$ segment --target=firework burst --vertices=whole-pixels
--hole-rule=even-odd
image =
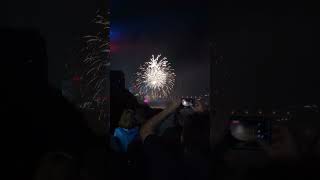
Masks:
[[[169,62],[168,62],[166,57],[161,58],[161,55],[159,55],[155,58],[154,54],[152,57],[148,62],[139,67],[139,71],[135,74],[137,75],[136,84],[140,95],[143,96],[149,96],[153,98],[163,98],[168,97],[174,86],[175,80],[175,75],[173,67],[172,69],[171,67]]]

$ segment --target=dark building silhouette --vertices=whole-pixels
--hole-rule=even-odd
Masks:
[[[123,71],[111,71],[110,74],[110,81],[114,87],[115,86],[116,86],[120,88],[121,89],[125,89],[125,76]]]

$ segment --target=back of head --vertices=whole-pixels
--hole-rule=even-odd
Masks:
[[[209,114],[207,113],[196,113],[192,115],[191,115],[184,121],[183,128],[182,137],[183,135],[183,142],[187,150],[196,151],[200,151],[204,153],[208,153],[209,151],[210,128],[210,121]]]
[[[184,165],[187,170],[188,178],[193,179],[208,179],[210,176],[210,169],[209,171],[210,163],[209,157],[210,149],[210,128],[209,123],[210,125],[209,113],[196,113],[190,116],[184,120],[182,134],[182,139],[184,146]]]
[[[129,129],[133,128],[135,125],[134,115],[134,111],[130,109],[125,109],[122,114],[118,125],[122,128]]]
[[[47,82],[47,60],[46,53],[45,42],[38,31],[33,29],[0,29],[0,35],[2,47],[2,55],[1,68],[2,66],[1,74],[2,82],[6,84],[8,88],[15,90],[14,88],[18,88],[20,90],[28,90],[32,88],[32,90],[36,90],[40,87],[46,86]]]
[[[26,179],[32,176],[36,166],[38,166],[38,161],[46,152],[53,151],[61,151],[69,153],[77,152],[86,146],[84,139],[87,138],[87,129],[80,113],[62,97],[59,91],[54,90],[48,86],[47,73],[47,59],[45,42],[38,31],[30,29],[0,29],[0,35],[4,48],[3,55],[4,59],[0,62],[3,69],[0,71],[1,75],[1,81],[3,84],[2,102],[6,105],[1,116],[5,117],[3,123],[4,130],[8,132],[8,145],[3,145],[10,148],[10,152],[3,153],[5,156],[10,157],[9,169],[13,168],[16,173],[9,175],[12,177],[13,175],[20,176]]]
[[[36,102],[37,102],[44,97],[44,91],[47,86],[47,63],[45,47],[45,42],[38,31],[34,29],[26,29],[22,28],[18,29],[9,28],[1,29],[0,28],[1,48],[1,68],[0,75],[2,86],[1,100],[4,105],[2,116],[3,118],[3,132],[7,131],[9,136],[6,138],[9,145],[3,145],[6,147],[10,147],[10,152],[3,153],[6,157],[10,157],[10,163],[8,163],[8,168],[11,168],[9,164],[13,164],[12,166],[17,173],[10,175],[21,176],[26,179],[32,172],[40,148],[37,147],[39,140],[43,138],[40,134],[37,140],[33,138],[36,133],[32,128],[35,124],[34,121],[36,114]]]

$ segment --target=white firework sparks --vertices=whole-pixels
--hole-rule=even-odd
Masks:
[[[140,95],[144,96],[147,95],[152,97],[153,98],[163,98],[168,96],[172,90],[174,86],[175,80],[175,75],[173,67],[172,69],[171,67],[169,62],[168,62],[166,57],[161,58],[160,59],[161,55],[159,55],[155,58],[154,54],[152,57],[149,61],[142,65],[139,69],[140,71],[136,73],[137,77],[136,81],[138,89]]]

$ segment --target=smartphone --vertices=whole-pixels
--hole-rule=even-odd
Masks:
[[[189,98],[183,98],[181,102],[182,102],[182,106],[185,107],[190,107],[194,106],[195,101],[193,100],[195,99]]]
[[[229,119],[230,123],[229,127],[230,133],[235,140],[236,140],[234,146],[235,147],[248,149],[254,148],[258,148],[258,141],[263,141],[267,143],[271,143],[272,134],[271,133],[271,125],[272,119],[260,116],[233,116]]]

